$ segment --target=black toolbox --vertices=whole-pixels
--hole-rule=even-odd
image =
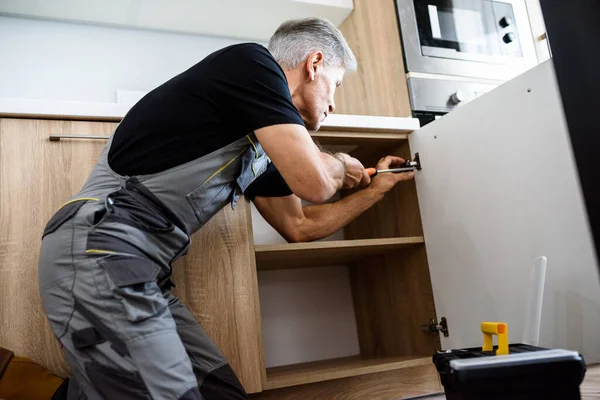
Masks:
[[[439,352],[433,356],[433,361],[440,375],[441,381],[444,387],[447,400],[532,400],[541,399],[580,400],[580,385],[584,378],[586,369],[583,358],[578,352],[563,350],[552,350],[521,344],[508,345],[509,354],[496,356],[497,346],[494,346],[492,351],[483,351],[481,347]]]

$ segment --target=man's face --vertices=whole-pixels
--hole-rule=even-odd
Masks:
[[[318,130],[321,124],[325,119],[329,113],[334,112],[335,108],[334,98],[335,90],[342,82],[345,72],[344,68],[336,67],[323,67],[322,62],[318,62],[313,68],[308,70],[308,77],[303,83],[297,95],[293,97],[294,105],[297,107],[308,130]]]

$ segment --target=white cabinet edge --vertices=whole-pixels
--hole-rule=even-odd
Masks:
[[[88,102],[60,101],[37,99],[0,98],[0,116],[6,117],[17,116],[46,117],[69,117],[73,118],[80,117],[113,119],[122,118],[129,110],[133,106],[130,104],[106,103]]]
[[[132,106],[131,104],[63,101],[36,99],[0,98],[0,117],[55,117],[113,119],[120,119],[127,113]],[[322,127],[342,130],[347,129],[361,129],[394,130],[398,129],[407,130],[416,130],[420,128],[419,120],[415,118],[374,116],[332,114],[327,118]]]

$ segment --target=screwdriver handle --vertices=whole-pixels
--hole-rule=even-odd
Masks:
[[[377,172],[376,168],[366,168],[366,171],[370,177],[373,177],[377,175],[378,171]]]

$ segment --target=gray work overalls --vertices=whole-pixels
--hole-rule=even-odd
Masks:
[[[98,162],[80,192],[62,206],[47,224],[43,236],[39,266],[39,280],[42,302],[54,333],[60,341],[66,358],[73,370],[68,399],[203,399],[199,389],[210,372],[228,363],[188,311],[170,291],[171,264],[186,253],[190,243],[190,235],[201,228],[212,216],[230,202],[234,208],[239,197],[254,180],[266,170],[269,160],[255,137],[251,134],[203,157],[156,174],[128,177],[117,174],[109,166],[107,159],[112,137],[106,145]]]

